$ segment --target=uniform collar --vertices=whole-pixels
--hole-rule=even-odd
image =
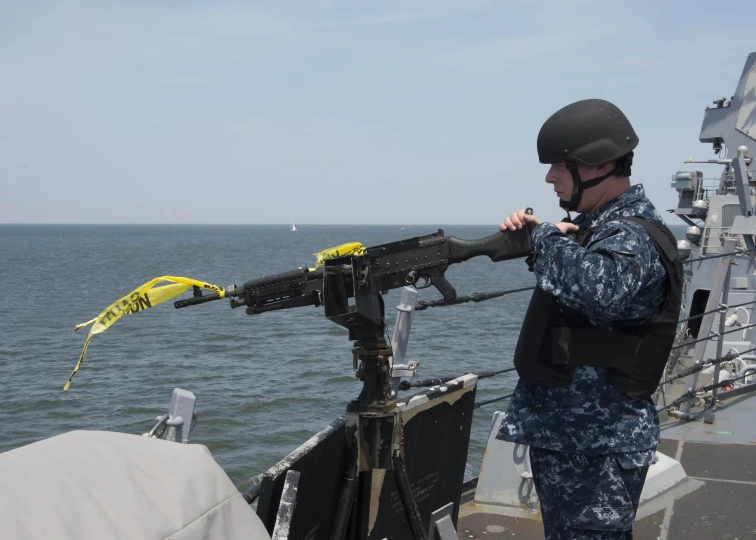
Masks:
[[[642,184],[637,184],[621,194],[607,202],[594,212],[590,214],[581,214],[575,218],[574,223],[582,229],[594,227],[600,224],[623,215],[622,210],[641,199],[645,198],[645,192]]]

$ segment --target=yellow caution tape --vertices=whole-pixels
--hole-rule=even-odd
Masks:
[[[225,290],[215,285],[189,278],[170,276],[161,276],[144,284],[125,296],[114,302],[95,318],[82,324],[76,325],[74,330],[77,331],[86,326],[93,325],[86,340],[76,366],[64,387],[64,391],[69,389],[73,376],[79,371],[92,336],[106,330],[124,315],[139,312],[174,298],[182,294],[192,286],[196,286],[218,293],[221,298],[225,298]],[[162,282],[171,282],[171,285],[155,286]]]
[[[362,244],[358,242],[351,242],[332,247],[313,254],[316,258],[315,268],[323,265],[324,261],[349,255],[362,256],[366,253],[366,248],[362,246]]]
[[[64,392],[70,388],[72,378],[79,371],[92,336],[106,330],[124,315],[139,312],[174,298],[182,294],[194,285],[218,293],[221,298],[225,298],[225,290],[215,285],[184,277],[166,276],[161,276],[150,281],[139,287],[129,294],[121,298],[109,306],[96,318],[75,326],[75,332],[86,326],[93,325],[86,340],[78,361],[72,373],[64,387]],[[358,242],[350,242],[326,249],[314,254],[316,258],[316,268],[322,265],[324,261],[349,255],[358,256],[363,256],[367,249]],[[171,282],[171,285],[155,286],[164,281]]]

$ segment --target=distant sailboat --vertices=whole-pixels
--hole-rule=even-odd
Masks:
[[[297,230],[294,224],[292,223],[290,231],[294,232],[298,231]]]

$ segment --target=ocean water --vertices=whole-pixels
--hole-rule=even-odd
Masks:
[[[61,391],[82,349],[88,329],[74,334],[73,327],[98,315],[106,306],[148,280],[163,275],[187,276],[223,286],[312,264],[317,251],[349,241],[359,241],[368,246],[435,232],[432,226],[302,226],[294,233],[287,226],[0,225],[0,380],[3,390],[0,402],[0,453],[73,429],[110,430],[141,434],[152,428],[155,416],[166,413],[173,387],[188,389],[197,396],[198,423],[191,442],[206,445],[239,489],[247,489],[256,475],[262,473],[343,412],[348,401],[359,394],[361,385],[354,375],[347,331],[325,319],[322,308],[305,307],[250,316],[222,301],[176,310],[168,303],[125,317],[91,341],[84,364],[68,392]],[[414,320],[406,359],[421,361],[417,379],[509,367],[529,297],[527,291],[484,302],[417,312]],[[535,280],[522,259],[494,264],[484,257],[450,267],[446,275],[459,294],[533,286]],[[478,474],[492,413],[506,407],[506,401],[482,407],[475,411],[466,476]],[[510,393],[516,384],[516,373],[480,380],[477,401]],[[467,239],[489,236],[497,226],[446,226],[445,233]],[[399,289],[384,296],[388,328],[393,329]],[[440,298],[435,289],[424,289],[420,299]],[[675,227],[676,235],[684,234],[684,228]]]

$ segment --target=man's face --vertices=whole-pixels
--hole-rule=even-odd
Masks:
[[[561,200],[568,201],[571,199],[573,191],[573,182],[571,174],[563,162],[552,163],[546,175],[545,179],[547,183],[552,185],[557,195]]]

